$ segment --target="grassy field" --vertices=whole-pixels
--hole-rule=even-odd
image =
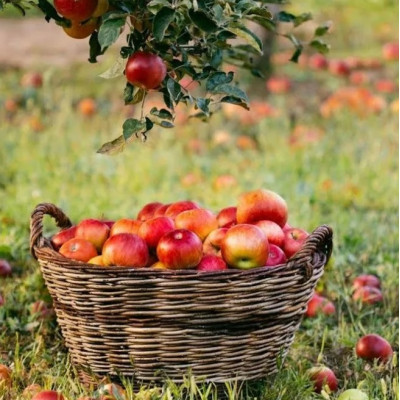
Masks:
[[[87,393],[76,379],[55,316],[41,319],[30,310],[34,301],[43,300],[50,306],[51,300],[37,264],[29,255],[29,217],[36,204],[44,201],[56,204],[74,221],[89,217],[135,217],[141,206],[150,201],[170,202],[190,198],[215,211],[235,203],[240,193],[257,188],[268,188],[281,194],[288,202],[290,223],[310,231],[322,224],[329,224],[334,230],[333,258],[321,281],[324,294],[335,303],[337,314],[303,321],[290,352],[277,375],[241,388],[226,388],[229,399],[335,399],[343,390],[359,387],[373,400],[399,399],[398,360],[398,269],[399,239],[398,192],[398,112],[397,93],[380,93],[375,83],[383,77],[398,83],[398,63],[383,61],[380,47],[387,41],[396,40],[394,3],[388,2],[378,18],[373,7],[360,18],[361,1],[347,9],[355,18],[346,18],[332,6],[322,9],[317,1],[307,1],[304,8],[316,8],[319,20],[341,18],[329,40],[334,46],[331,58],[358,56],[382,61],[382,67],[369,72],[370,82],[364,85],[369,93],[352,91],[352,101],[342,95],[325,116],[321,115],[321,105],[333,93],[353,86],[348,79],[300,66],[276,65],[276,73],[290,77],[292,88],[288,94],[262,94],[257,100],[270,106],[274,112],[264,117],[253,111],[251,124],[239,112],[236,119],[228,109],[215,115],[208,123],[190,119],[171,130],[154,129],[146,143],[135,141],[113,158],[95,153],[101,144],[118,136],[124,119],[132,112],[121,105],[123,80],[105,81],[97,77],[113,60],[106,58],[101,65],[81,64],[62,70],[43,65],[44,86],[39,89],[21,88],[20,78],[27,71],[15,69],[3,71],[0,83],[0,160],[0,257],[9,260],[13,267],[12,277],[0,280],[0,292],[5,302],[0,308],[0,361],[13,370],[11,386],[0,383],[0,399],[23,399],[22,392],[27,385],[34,383],[61,391],[71,400]],[[386,365],[366,363],[355,356],[354,347],[358,339],[368,333],[377,333],[388,340],[395,351],[392,361]],[[382,281],[383,302],[372,306],[354,302],[351,297],[351,281],[360,273],[375,273]],[[195,391],[189,380],[182,387],[169,383],[157,390],[144,389],[134,393],[130,382],[126,382],[127,393],[133,399],[195,399]],[[306,371],[318,362],[334,369],[339,381],[339,392],[315,394]],[[79,112],[79,100],[92,97],[98,107],[93,116],[86,116]],[[50,218],[45,225],[46,235],[56,231]],[[342,33],[356,31],[357,35],[347,42]],[[15,100],[16,109],[7,109],[8,100]],[[347,3],[337,0],[335,6],[347,7]],[[243,76],[248,85],[260,85]],[[202,399],[206,390],[199,389]]]

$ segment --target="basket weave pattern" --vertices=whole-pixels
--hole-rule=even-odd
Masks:
[[[65,258],[53,249],[49,240],[43,236],[43,216],[51,215],[61,229],[72,225],[67,216],[53,204],[43,203],[37,206],[31,215],[31,252],[38,260],[48,289],[52,297],[58,321],[73,362],[83,382],[88,383],[94,376],[115,375],[131,376],[142,382],[160,381],[167,377],[179,383],[189,370],[194,375],[215,382],[261,378],[276,371],[276,360],[279,355],[285,356],[292,342],[315,286],[332,251],[332,231],[327,225],[320,226],[310,235],[302,249],[285,264],[274,268],[260,268],[244,271],[232,269],[220,272],[199,273],[194,270],[180,270],[176,271],[114,267],[101,267]]]

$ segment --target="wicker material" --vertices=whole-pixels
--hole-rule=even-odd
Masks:
[[[193,270],[176,271],[114,267],[101,267],[67,259],[52,249],[50,241],[44,237],[42,221],[45,214],[52,216],[60,228],[68,228],[72,223],[61,210],[52,204],[44,203],[37,206],[31,215],[31,252],[38,259],[48,289],[53,299],[58,321],[75,366],[80,372],[81,381],[88,383],[93,376],[116,375],[131,376],[142,382],[159,381],[167,377],[178,382],[190,371],[194,375],[215,382],[256,379],[275,372],[277,355],[285,356],[293,340],[315,286],[332,252],[332,230],[324,225],[317,228],[309,237],[302,249],[284,265],[274,268],[260,268],[244,271],[232,269],[220,272],[199,273]]]

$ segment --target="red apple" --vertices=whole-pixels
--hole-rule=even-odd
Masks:
[[[71,239],[75,237],[77,228],[76,226],[72,226],[72,227],[64,229],[58,232],[52,236],[51,240],[52,246],[53,244],[54,249],[59,250],[60,247],[66,242]]]
[[[281,248],[276,245],[270,243],[269,248],[269,255],[266,264],[267,267],[270,267],[286,263],[287,259],[287,258],[284,252]]]
[[[164,216],[166,211],[171,204],[169,203],[167,204],[165,204],[156,209],[154,213],[154,217]]]
[[[43,300],[38,300],[36,301],[30,305],[30,314],[38,317],[38,319],[45,319],[54,315],[54,309],[48,306]]]
[[[156,248],[161,237],[167,233],[175,229],[175,225],[173,219],[166,217],[160,216],[162,217],[157,217],[144,221],[139,229],[138,234],[142,239],[144,239],[149,249],[156,249]]]
[[[175,219],[178,214],[182,212],[187,210],[196,209],[200,208],[198,204],[194,202],[190,201],[177,201],[179,202],[172,203],[166,210],[164,215],[173,219]]]
[[[26,88],[39,88],[42,86],[43,82],[42,76],[40,73],[36,72],[27,72],[22,76],[21,81],[21,86],[25,87]]]
[[[127,218],[123,218],[116,221],[111,228],[109,237],[110,236],[111,236],[122,233],[138,234],[139,229],[142,223],[142,221]]]
[[[78,224],[76,229],[75,238],[84,239],[90,242],[95,246],[98,251],[101,251],[102,247],[104,243],[107,239],[110,233],[110,228],[106,224],[99,220],[95,219],[85,219]]]
[[[326,298],[315,293],[314,293],[307,305],[307,309],[305,313],[305,316],[311,318],[315,317],[319,314],[321,313],[325,315],[331,315],[335,313],[336,311],[334,304]]]
[[[114,265],[118,266],[139,268],[144,267],[148,264],[149,258],[149,252],[145,241],[137,235],[128,233],[121,233],[109,237],[104,244],[102,252],[103,261],[106,266]]]
[[[58,392],[50,390],[46,390],[38,393],[31,399],[34,400],[64,400],[64,398],[62,394]]]
[[[355,290],[361,287],[365,286],[374,287],[378,289],[382,288],[381,287],[381,283],[378,277],[374,275],[370,274],[363,274],[358,276],[354,279],[352,287]]]
[[[232,207],[228,207],[221,209],[217,215],[218,226],[221,228],[229,228],[237,223],[236,216],[237,211],[237,207],[231,206]]]
[[[71,20],[78,21],[84,21],[90,18],[96,9],[98,0],[54,0],[54,6],[57,12],[64,17]]]
[[[343,60],[330,60],[328,67],[329,71],[333,74],[339,76],[345,76],[349,75],[351,71],[347,63]]]
[[[362,286],[362,287],[357,288],[354,292],[352,297],[354,301],[360,301],[363,303],[369,304],[373,304],[378,303],[383,301],[383,296],[381,292],[378,288],[366,286]]]
[[[8,261],[4,259],[0,259],[0,277],[10,276],[12,274],[12,270],[11,266]]]
[[[95,246],[90,242],[86,240],[78,238],[73,238],[64,243],[59,250],[59,253],[68,258],[79,261],[86,262],[92,258],[98,255]]]
[[[208,236],[210,232],[218,228],[218,224],[216,216],[213,212],[205,209],[200,208],[198,209],[193,209],[184,211],[178,214],[175,219],[175,224],[178,229],[186,229],[191,231],[195,233],[203,241]]]
[[[399,43],[397,42],[391,42],[383,45],[382,50],[383,56],[385,60],[390,61],[394,61],[399,60]]]
[[[11,373],[12,373],[11,369],[7,366],[3,364],[0,364],[0,385],[2,382],[9,383],[11,379]]]
[[[317,53],[312,55],[311,55],[308,60],[308,63],[309,67],[313,69],[324,70],[328,68],[328,64],[329,64],[327,59],[324,55]]]
[[[354,84],[355,85],[362,85],[368,83],[370,79],[368,74],[366,72],[362,71],[357,71],[357,70],[350,73],[349,79],[350,83]]]
[[[222,242],[228,230],[228,228],[219,228],[214,230],[206,237],[206,238],[203,243],[203,252],[206,254],[212,254],[220,256],[221,254],[221,248]]]
[[[3,297],[0,293],[0,306],[3,306],[5,302]]]
[[[282,247],[284,242],[285,235],[282,229],[279,225],[272,221],[267,220],[261,220],[263,221],[258,221],[255,225],[259,227],[265,234],[267,237],[269,244],[273,244],[279,247]]]
[[[286,77],[281,77],[275,76],[270,78],[269,78],[266,84],[267,89],[269,92],[277,94],[286,93],[290,90],[291,86],[291,84],[290,80]]]
[[[212,254],[204,254],[200,262],[197,266],[196,269],[199,271],[219,271],[227,269],[227,265],[225,262],[222,258]]]
[[[163,204],[159,202],[151,202],[142,207],[142,209],[138,212],[137,219],[137,220],[142,221],[144,221],[153,218],[155,213],[159,208],[163,206]]]
[[[392,80],[390,79],[380,79],[375,82],[375,87],[378,92],[385,93],[394,93],[397,89],[396,83]]]
[[[281,227],[283,227],[287,221],[288,211],[287,205],[284,199],[276,193],[272,191],[263,189],[251,191],[245,193],[240,196],[237,208],[237,223],[242,224],[246,224],[255,223],[261,220],[269,220],[277,223]]]
[[[336,377],[333,371],[329,368],[325,366],[318,367],[314,367],[308,370],[308,374],[311,380],[314,384],[314,391],[320,394],[325,385],[327,385],[331,391],[335,392],[338,388],[338,382]]]
[[[380,336],[376,334],[368,334],[359,339],[356,345],[356,353],[358,357],[371,361],[375,359],[385,362],[389,360],[392,356],[393,352],[392,348],[390,344],[387,340]]]
[[[101,222],[103,222],[105,224],[111,229],[115,222],[114,220],[101,220]]]
[[[174,269],[185,269],[192,268],[198,265],[202,257],[202,243],[200,238],[194,233],[185,229],[177,229],[168,233],[161,238],[156,249],[158,258],[167,268]]]
[[[222,242],[221,250],[222,258],[226,261],[229,266],[240,269],[249,269],[264,266],[267,261],[269,253],[269,246],[268,241],[263,231],[255,225],[247,224],[238,224],[228,229],[228,230]]]
[[[285,238],[284,239],[283,249],[288,259],[292,257],[296,253],[300,250],[309,235],[309,233],[304,230],[300,228],[292,228],[284,231]]]

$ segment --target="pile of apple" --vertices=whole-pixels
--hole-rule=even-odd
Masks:
[[[226,207],[216,213],[201,207],[194,201],[179,201],[169,204],[154,202],[146,204],[138,213],[136,218],[123,218],[116,221],[110,221],[95,219],[84,219],[76,225],[58,232],[51,239],[53,247],[66,257],[75,260],[107,267],[118,266],[137,268],[149,267],[174,270],[183,269],[196,269],[200,271],[217,271],[229,268],[246,269],[261,267],[272,267],[284,263],[300,249],[309,234],[301,228],[293,228],[287,223],[288,209],[285,200],[275,192],[263,189],[243,193],[239,198],[236,206]]]

